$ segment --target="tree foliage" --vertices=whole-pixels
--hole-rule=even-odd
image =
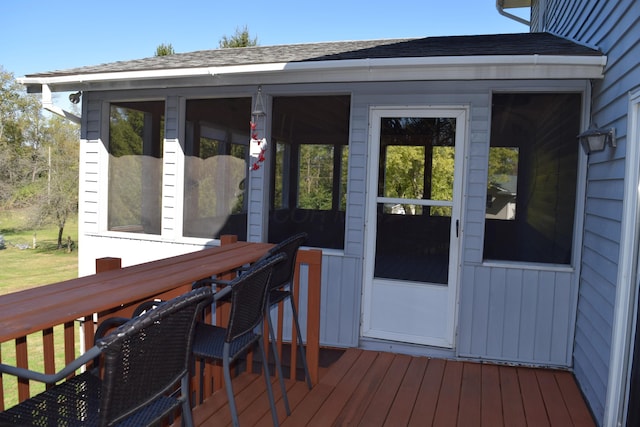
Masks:
[[[305,209],[328,210],[332,209],[333,179],[333,145],[316,145],[306,144],[300,146],[300,165],[299,194],[298,207]]]
[[[166,56],[175,54],[175,51],[171,43],[167,44],[163,43],[158,46],[157,45],[156,51],[154,56],[158,57],[159,56]]]
[[[24,196],[31,192],[26,190],[39,176],[42,171],[43,160],[41,151],[43,118],[38,101],[35,97],[26,95],[24,90],[15,80],[13,75],[0,67],[0,206],[8,204],[22,205],[29,202],[24,200]]]
[[[258,45],[258,37],[251,38],[246,24],[242,29],[236,28],[235,34],[231,37],[223,36],[219,42],[219,48],[238,48],[254,46]]]
[[[385,197],[407,199],[427,199],[443,201],[453,200],[453,188],[455,153],[455,122],[449,119],[397,118],[390,118],[385,120],[384,137],[386,143],[383,147],[384,169],[382,173],[381,194]],[[430,215],[450,216],[450,207],[431,207]],[[421,209],[412,204],[407,204],[403,207],[406,212],[415,213]]]
[[[45,116],[36,97],[31,95],[27,95],[23,87],[16,82],[12,74],[0,67],[0,208],[32,208],[32,225],[55,224],[60,228],[58,242],[60,246],[65,223],[69,216],[77,212],[78,198],[78,147],[79,135],[77,126],[56,116]]]
[[[507,182],[510,178],[518,175],[518,157],[519,151],[517,147],[492,147],[490,149],[489,158],[488,181],[488,185]]]

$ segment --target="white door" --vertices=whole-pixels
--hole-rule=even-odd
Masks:
[[[363,298],[362,335],[366,337],[450,348],[454,346],[457,292],[461,198],[462,164],[466,125],[466,108],[376,108],[370,109],[370,156],[368,189],[365,258],[365,280]]]

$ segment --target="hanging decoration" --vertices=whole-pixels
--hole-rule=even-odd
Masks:
[[[255,159],[249,169],[254,170],[254,171],[260,169],[261,165],[265,160],[266,158],[265,154],[267,146],[267,142],[266,138],[259,138],[258,133],[258,120],[262,117],[263,119],[266,115],[264,110],[261,92],[261,85],[258,89],[255,106],[252,112],[252,119],[250,123],[251,132],[250,151],[251,159]],[[264,129],[264,120],[261,128]]]

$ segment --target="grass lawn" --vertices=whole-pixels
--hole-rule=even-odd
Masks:
[[[18,210],[0,211],[0,235],[4,236],[6,249],[0,250],[0,295],[36,286],[53,283],[77,277],[78,267],[77,238],[77,218],[72,218],[66,225],[64,231],[64,243],[69,235],[74,243],[73,251],[69,253],[64,249],[57,250],[57,227],[51,226],[36,230],[30,229],[25,226],[27,219],[27,212]],[[32,248],[35,235],[36,249]]]
[[[75,244],[72,252],[68,253],[66,249],[57,249],[57,227],[51,226],[36,230],[27,228],[27,211],[11,210],[13,211],[0,211],[0,233],[4,238],[6,249],[0,249],[0,295],[52,283],[77,277],[78,250],[77,243],[77,219],[74,218],[65,225],[64,240],[68,235]],[[40,333],[28,336],[29,368],[43,372],[42,349],[42,341]],[[15,379],[9,376],[3,376],[3,382],[5,407],[9,407],[17,403],[17,387]],[[56,347],[56,371],[64,366],[64,351],[61,327],[55,327],[54,332]],[[15,366],[15,347],[12,341],[0,344],[0,356],[3,363]],[[32,382],[32,393],[44,389],[43,385]],[[33,248],[34,234],[36,243],[35,249]]]

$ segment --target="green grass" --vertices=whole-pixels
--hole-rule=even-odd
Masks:
[[[67,253],[66,249],[57,250],[57,227],[51,226],[35,230],[27,227],[27,211],[12,210],[10,211],[0,211],[0,235],[4,236],[6,248],[0,251],[0,295],[36,286],[53,283],[77,277],[78,250],[77,243],[77,218],[73,218],[65,224],[64,235],[64,243],[69,235],[74,243],[72,252]],[[36,249],[32,248],[35,235]]]
[[[0,250],[0,295],[61,281],[77,277],[78,250],[77,241],[77,218],[67,221],[64,232],[64,241],[69,235],[74,243],[73,251],[68,253],[66,249],[57,249],[57,227],[50,226],[35,230],[27,226],[27,212],[19,210],[0,211],[0,233],[4,238],[6,249]],[[29,369],[44,372],[42,356],[43,351],[41,334],[33,334],[27,338],[29,358]],[[17,382],[11,376],[4,376],[3,381],[5,409],[17,403]],[[61,326],[54,328],[54,336],[56,360],[56,371],[64,366],[63,330]],[[15,366],[15,346],[13,342],[0,344],[0,356],[3,363]],[[32,382],[31,390],[32,394],[43,390],[43,385]],[[35,249],[33,248],[34,234],[36,243]]]

